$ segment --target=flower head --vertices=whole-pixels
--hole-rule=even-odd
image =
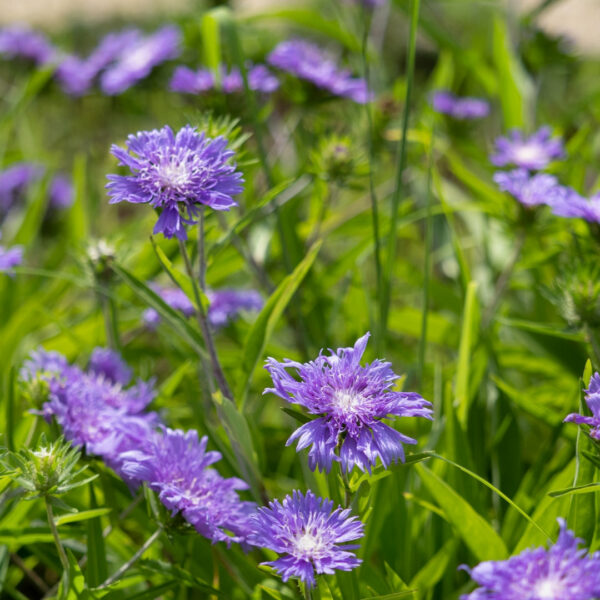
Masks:
[[[70,207],[73,203],[74,197],[73,186],[70,178],[62,174],[58,174],[52,180],[49,191],[49,199],[50,207],[59,210]]]
[[[269,63],[302,79],[309,81],[318,87],[326,90],[337,96],[347,97],[355,102],[363,104],[368,102],[372,95],[364,79],[352,77],[349,71],[340,69],[334,60],[318,46],[307,41],[299,39],[283,41],[272,51],[268,58]]]
[[[575,413],[569,414],[564,420],[564,422],[573,422],[579,425],[583,424],[591,426],[590,437],[600,441],[600,375],[597,371],[591,378],[589,387],[586,391],[585,401],[593,416],[586,416]]]
[[[600,223],[600,194],[597,194],[588,199],[582,196],[570,187],[563,186],[562,188],[555,191],[550,198],[548,203],[551,207],[554,214],[558,216],[569,218],[581,218],[589,222]]]
[[[162,288],[159,286],[152,284],[150,286],[162,299],[165,303],[175,310],[179,311],[188,318],[194,314],[195,310],[193,305],[183,291],[178,288]],[[155,328],[160,322],[161,318],[157,311],[152,308],[147,308],[144,312],[142,317],[145,325],[150,328]]]
[[[529,207],[544,204],[550,204],[557,194],[562,194],[562,186],[559,185],[556,177],[543,173],[532,175],[525,169],[520,168],[509,172],[497,172],[494,176],[494,180],[500,189],[509,193],[525,206]]]
[[[206,205],[216,210],[227,210],[237,204],[231,197],[242,192],[242,175],[231,162],[234,152],[227,149],[227,140],[222,136],[212,139],[188,125],[175,134],[169,126],[129,136],[126,143],[127,151],[113,144],[111,151],[119,160],[119,164],[130,168],[131,176],[109,175],[107,189],[113,203],[124,201],[135,203],[148,203],[162,212],[154,228],[154,233],[161,233],[169,238],[175,236],[182,240],[188,238],[183,224],[194,224],[200,206]]]
[[[287,581],[290,577],[298,577],[309,587],[315,586],[315,574],[332,574],[337,570],[350,571],[362,563],[351,551],[359,546],[345,544],[364,536],[364,526],[358,518],[350,515],[350,510],[339,507],[332,512],[333,501],[316,497],[310,489],[305,496],[299,491],[294,491],[292,496],[287,495],[281,503],[277,500],[270,502],[268,507],[259,508],[257,512],[252,518],[252,533],[249,539],[251,544],[269,549],[284,555],[276,560],[264,563],[274,568],[281,574],[283,581]]]
[[[103,92],[109,95],[114,95],[122,93],[140,80],[148,76],[154,67],[170,59],[176,58],[179,54],[180,31],[172,25],[167,25],[158,30],[154,34],[136,39],[131,43],[126,44],[120,53],[116,62],[105,71],[101,78],[101,87]]]
[[[153,436],[149,445],[143,450],[132,450],[124,455],[124,470],[128,477],[145,482],[158,493],[160,500],[173,514],[180,513],[200,533],[215,543],[221,541],[231,544],[231,542],[244,542],[249,533],[249,515],[255,511],[254,503],[239,500],[238,491],[248,489],[247,483],[237,478],[223,478],[211,465],[222,459],[220,453],[206,450],[208,440],[206,436],[199,439],[196,430],[184,431],[164,428]]]
[[[500,137],[496,139],[496,152],[490,159],[495,166],[505,166],[511,164],[530,170],[540,170],[546,167],[552,160],[564,157],[564,151],[561,138],[551,136],[551,131],[549,127],[543,127],[528,138],[524,137],[522,132],[518,130],[512,130],[507,137]]]
[[[480,587],[469,594],[461,596],[461,600],[587,600],[600,597],[600,553],[588,554],[578,546],[584,541],[575,537],[571,531],[567,530],[564,520],[559,519],[560,531],[557,542],[547,550],[543,547],[525,550],[520,554],[503,561],[485,561],[470,570],[466,569],[472,578]]]
[[[391,363],[379,360],[364,366],[360,364],[370,334],[368,333],[356,341],[354,348],[341,348],[327,356],[321,354],[313,361],[304,364],[289,360],[280,363],[269,357],[265,368],[269,371],[275,387],[264,391],[274,393],[286,401],[304,406],[310,414],[319,416],[296,430],[288,440],[287,446],[297,439],[298,451],[311,446],[308,455],[310,468],[329,471],[334,460],[340,461],[343,471],[349,472],[355,466],[369,471],[379,458],[386,469],[390,463],[404,459],[403,443],[416,444],[416,440],[402,434],[383,422],[383,418],[419,416],[431,419],[431,404],[418,394],[391,391],[398,376],[391,370]],[[299,381],[287,372],[294,367],[300,377]]]
[[[43,171],[41,167],[35,164],[26,162],[22,162],[14,164],[0,172],[0,216],[6,215],[22,198],[30,184],[40,177]]]
[[[431,102],[433,107],[436,112],[448,115],[456,119],[465,120],[476,119],[484,117],[489,114],[490,107],[488,102],[480,98],[466,97],[460,97],[446,91],[438,90],[432,94]]]
[[[115,384],[126,385],[131,381],[132,375],[132,370],[122,359],[120,354],[109,348],[104,348],[98,347],[93,350],[88,367],[88,372],[104,377],[109,381]]]
[[[28,59],[39,65],[47,64],[55,58],[56,51],[52,45],[42,33],[33,30],[26,26],[20,25],[12,25],[0,29],[0,55],[4,55],[10,58],[17,57]]]
[[[0,245],[0,271],[13,276],[13,269],[21,264],[23,259],[23,246],[14,246],[10,248],[6,248]]]
[[[257,311],[261,309],[264,303],[262,298],[258,292],[254,290],[223,289],[221,290],[209,291],[207,295],[210,302],[207,316],[211,326],[216,329],[226,325],[242,311]]]
[[[176,68],[170,83],[170,87],[172,91],[194,94],[204,93],[217,88],[215,75],[208,69],[200,69],[196,72],[182,65]],[[263,65],[254,65],[248,64],[247,69],[248,85],[251,90],[267,94],[276,91],[279,86],[279,80]],[[220,71],[220,88],[225,94],[243,91],[243,80],[241,72],[236,66],[229,70],[221,64]]]

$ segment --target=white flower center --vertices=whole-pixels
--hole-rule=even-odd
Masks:
[[[323,541],[319,535],[315,536],[308,532],[304,532],[294,540],[294,545],[297,552],[306,557],[311,557],[322,550],[324,547]]]
[[[362,402],[363,398],[358,394],[346,391],[336,391],[333,396],[333,404],[343,412],[346,413],[352,413],[357,411]]]
[[[533,598],[537,600],[562,600],[564,597],[565,590],[562,582],[552,578],[547,578],[540,581],[535,585]]]
[[[148,42],[140,44],[122,59],[122,64],[126,68],[135,70],[144,67],[153,56],[154,50],[152,43]]]
[[[526,144],[517,148],[515,151],[516,162],[523,163],[527,163],[533,161],[539,160],[543,152],[539,145],[535,144]]]
[[[188,183],[190,176],[186,163],[169,162],[169,163],[159,165],[157,169],[160,183],[161,183],[163,187],[177,188]]]

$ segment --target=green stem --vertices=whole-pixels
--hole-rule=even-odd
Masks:
[[[585,331],[588,342],[590,344],[595,359],[596,367],[600,366],[600,345],[598,341],[597,337],[591,326],[587,325],[585,327]]]
[[[381,322],[382,330],[386,330],[389,309],[391,290],[391,279],[393,267],[395,260],[395,253],[397,238],[397,231],[398,215],[400,199],[403,194],[404,186],[403,180],[406,163],[407,134],[414,75],[414,68],[416,52],[416,37],[419,18],[420,0],[412,0],[412,5],[409,42],[409,49],[407,57],[407,77],[404,112],[403,113],[402,134],[398,143],[399,144],[396,173],[396,183],[394,192],[392,196],[391,217],[391,223],[387,247],[386,263],[383,278],[383,293],[380,299]]]
[[[233,396],[218,358],[215,345],[201,298],[199,290],[188,253],[185,244],[184,240],[179,240],[180,250],[183,258],[187,273],[191,280],[195,299],[197,306],[196,314],[199,325],[206,344],[212,368],[218,387],[225,398],[230,401],[233,401]]]
[[[69,569],[69,563],[68,558],[60,540],[57,527],[54,518],[51,504],[47,495],[44,500],[45,500],[46,509],[48,521],[55,543],[63,569],[67,572]]]
[[[203,205],[200,209],[198,228],[198,256],[199,260],[198,269],[198,279],[202,292],[206,294],[206,267],[205,244],[205,211]]]

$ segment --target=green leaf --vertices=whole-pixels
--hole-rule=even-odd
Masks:
[[[95,587],[101,584],[108,576],[108,568],[106,558],[106,551],[102,528],[102,524],[101,520],[98,516],[94,518],[89,518],[87,525],[87,554],[88,558],[86,566],[86,579],[89,587]],[[91,510],[97,509],[97,503],[94,486],[90,484],[89,489]]]
[[[287,275],[270,297],[261,311],[248,335],[245,343],[242,361],[242,367],[243,375],[240,380],[236,396],[244,405],[253,373],[263,354],[266,345],[277,323],[294,294],[310,269],[321,247],[322,242],[320,241],[314,244],[303,259],[296,267],[293,272]]]
[[[35,185],[31,200],[27,205],[25,215],[12,243],[27,246],[31,245],[36,238],[41,227],[46,210],[49,196],[48,195],[48,178],[46,175],[39,183]]]
[[[110,513],[112,509],[110,508],[97,508],[79,512],[73,514],[63,515],[55,518],[55,524],[58,526],[64,525],[70,523],[78,522],[106,515]]]
[[[89,224],[86,187],[86,158],[84,154],[80,154],[75,157],[72,176],[73,178],[74,198],[72,206],[69,208],[67,216],[67,226],[71,244],[76,247],[87,242],[89,238]]]
[[[408,591],[395,592],[390,594],[374,596],[370,596],[363,599],[364,600],[394,600],[402,598],[414,597],[416,590],[406,590]]]
[[[127,595],[127,600],[152,600],[175,588],[179,587],[182,583],[177,579],[173,579],[158,585],[153,585],[150,589],[131,595]],[[123,600],[123,590],[119,589],[112,592],[105,596],[104,600]]]
[[[201,579],[195,576],[186,570],[174,564],[167,563],[163,561],[144,559],[139,561],[138,567],[141,571],[153,574],[159,574],[166,575],[175,579],[181,584],[221,597],[223,596],[222,592],[216,589]]]
[[[496,317],[494,321],[506,326],[537,334],[549,336],[568,340],[584,342],[586,337],[581,333],[565,331],[563,326],[559,325],[544,324],[523,320],[500,317]]]
[[[297,410],[287,407],[282,407],[283,412],[284,412],[295,419],[300,423],[304,424],[310,421],[310,417],[303,413]]]
[[[220,78],[221,50],[220,19],[219,17],[224,8],[218,7],[204,13],[202,17],[201,24],[202,42],[204,62],[217,78]]]
[[[367,482],[371,484],[378,480],[382,479],[391,475],[395,472],[428,459],[434,456],[433,451],[425,451],[421,453],[409,454],[405,457],[405,461],[394,463],[385,468],[381,466],[374,470],[372,474],[366,473],[360,476],[356,481],[352,480],[350,485],[353,492],[357,490],[363,482]]]
[[[421,591],[427,590],[433,588],[444,575],[449,565],[456,555],[457,539],[449,538],[438,552],[426,563],[420,569],[410,582],[410,587],[417,588]]]
[[[476,335],[476,330],[478,313],[477,298],[476,294],[477,290],[477,283],[472,281],[468,285],[464,309],[456,375],[456,386],[455,393],[456,397],[458,418],[463,428],[466,428],[467,421],[470,402],[469,383],[471,360],[471,352]]]
[[[583,484],[585,485],[576,486],[560,490],[556,490],[551,492],[547,492],[549,497],[556,498],[563,496],[575,495],[584,494],[600,491],[600,482],[592,482],[594,483]]]
[[[422,465],[418,464],[415,467],[423,483],[429,492],[443,510],[448,520],[455,528],[463,540],[479,561],[492,560],[501,560],[508,557],[508,551],[503,541],[490,524],[444,481],[438,476]]]

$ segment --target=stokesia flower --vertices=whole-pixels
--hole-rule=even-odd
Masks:
[[[151,284],[152,289],[160,296],[165,303],[175,310],[179,311],[188,318],[193,315],[195,311],[193,305],[183,291],[178,288],[164,288]],[[146,326],[152,329],[159,325],[161,320],[160,316],[154,308],[149,308],[144,311],[142,318]]]
[[[192,94],[198,94],[206,92],[214,88],[215,80],[213,73],[208,69],[200,69],[196,71],[184,66],[178,66],[174,72],[170,82],[170,89],[176,92]]]
[[[183,240],[187,239],[184,224],[195,224],[200,206],[205,205],[217,210],[227,210],[237,204],[232,197],[242,192],[242,175],[231,160],[235,153],[227,148],[227,140],[221,136],[212,139],[188,125],[175,134],[169,126],[129,136],[126,143],[127,150],[115,145],[110,150],[119,160],[119,164],[130,169],[131,175],[107,175],[110,182],[106,185],[112,204],[124,201],[135,203],[148,203],[153,207],[162,211],[154,229],[154,233],[161,233],[168,238],[175,236]]]
[[[298,577],[308,587],[315,586],[315,574],[334,574],[336,570],[351,571],[363,562],[350,551],[359,547],[345,543],[361,538],[364,534],[364,524],[354,516],[350,516],[350,510],[339,507],[332,512],[333,501],[316,497],[310,489],[304,496],[300,491],[294,491],[292,496],[287,495],[281,503],[277,500],[270,502],[268,507],[261,507],[251,519],[252,529],[249,542],[256,546],[266,548],[284,555],[276,560],[263,563],[274,568],[286,582],[290,577]]]
[[[600,223],[600,194],[597,194],[589,199],[583,197],[570,187],[563,187],[554,192],[549,199],[548,204],[552,207],[552,211],[555,215],[568,218],[582,218],[589,222]]]
[[[440,90],[433,93],[431,99],[432,106],[436,112],[448,115],[456,119],[464,120],[482,118],[489,114],[490,107],[488,102],[480,98],[468,97],[460,97],[446,91]]]
[[[298,428],[287,441],[287,446],[297,440],[297,451],[311,446],[308,454],[309,468],[330,471],[333,461],[340,461],[343,472],[348,472],[356,466],[369,472],[379,458],[385,468],[399,459],[404,462],[403,443],[416,444],[416,440],[400,433],[381,420],[386,418],[419,416],[432,419],[431,404],[416,393],[397,392],[392,389],[398,377],[391,369],[391,363],[379,360],[364,366],[360,365],[370,334],[368,333],[356,341],[354,348],[341,348],[327,356],[321,354],[313,361],[304,364],[289,360],[278,362],[269,357],[265,368],[270,372],[275,388],[265,389],[289,402],[305,407],[310,414],[319,416]],[[286,371],[293,368],[299,374],[299,382]]]
[[[551,131],[549,127],[543,127],[529,137],[524,137],[522,132],[518,130],[512,130],[507,137],[500,137],[496,139],[496,153],[489,158],[495,166],[505,166],[511,164],[530,170],[540,170],[545,168],[552,160],[564,157],[564,151],[561,138],[551,136]]]
[[[562,186],[559,185],[556,177],[543,173],[532,175],[525,169],[517,169],[509,172],[497,172],[493,178],[500,189],[509,193],[525,206],[529,207],[538,205],[551,203],[556,194],[562,194]]]
[[[249,485],[237,478],[224,478],[211,466],[222,458],[220,452],[206,451],[208,436],[200,438],[195,430],[184,431],[165,428],[155,434],[145,450],[132,450],[124,455],[123,469],[128,477],[145,482],[158,493],[160,500],[174,515],[180,513],[202,535],[216,543],[222,541],[229,545],[233,542],[244,543],[249,533],[249,516],[256,510],[255,503],[239,500],[238,491],[247,489]]]
[[[209,291],[207,294],[210,304],[207,315],[210,325],[216,329],[226,325],[242,311],[259,311],[263,305],[263,299],[257,291],[253,290],[246,290],[224,289],[223,290]]]
[[[589,434],[593,439],[600,441],[600,375],[597,371],[591,378],[589,387],[586,391],[585,400],[588,407],[592,413],[592,416],[586,416],[575,413],[569,414],[564,420],[564,422],[572,422],[579,425],[582,424],[589,425],[591,428]]]
[[[32,61],[38,65],[43,65],[49,63],[56,56],[56,51],[52,45],[42,33],[33,30],[26,26],[16,24],[0,29],[0,55],[4,55],[10,58],[18,57],[27,59]]]
[[[6,215],[14,205],[20,201],[25,193],[29,185],[42,175],[42,170],[39,166],[32,163],[23,162],[14,164],[0,172],[0,217]]]
[[[108,348],[97,347],[92,352],[87,371],[104,377],[113,383],[126,385],[132,380],[132,370],[123,360],[118,352]]]
[[[179,54],[180,33],[177,27],[168,24],[151,35],[141,38],[135,43],[127,45],[123,50],[115,63],[102,74],[101,81],[101,88],[103,92],[109,95],[119,94],[126,90],[139,81],[148,76],[154,67],[168,60],[176,58]]]
[[[297,39],[282,42],[272,51],[267,60],[272,65],[290,73],[336,95],[349,98],[358,103],[367,103],[372,95],[364,79],[352,77],[349,71],[340,69],[334,60],[318,46],[305,40]]]
[[[600,597],[600,553],[589,554],[578,546],[584,542],[567,529],[564,520],[559,519],[560,531],[557,542],[548,549],[542,547],[527,550],[504,561],[485,561],[471,569],[463,567],[480,587],[469,594],[461,596],[461,600],[591,600]]]
[[[74,196],[73,186],[70,178],[62,174],[58,174],[53,179],[50,185],[49,194],[49,203],[51,208],[61,210],[69,207],[73,204]]]

